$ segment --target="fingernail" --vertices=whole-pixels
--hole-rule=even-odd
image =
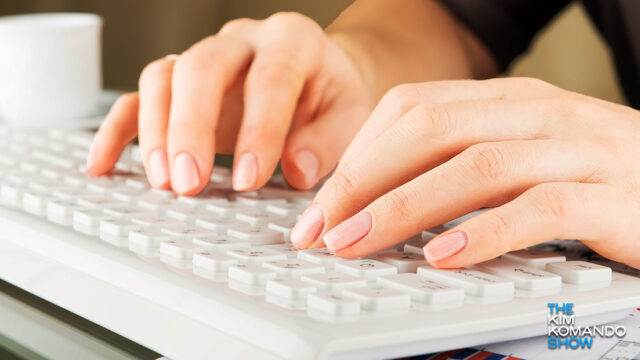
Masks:
[[[154,149],[150,154],[148,158],[149,172],[149,177],[151,182],[153,186],[157,187],[161,187],[165,185],[169,182],[169,173],[167,161],[167,157],[166,152],[162,149]]]
[[[197,165],[193,156],[188,153],[184,152],[176,156],[174,160],[172,175],[172,188],[179,193],[187,193],[195,188],[199,185],[199,173]]]
[[[456,254],[463,250],[466,246],[468,242],[467,234],[463,231],[455,231],[433,239],[423,248],[424,254],[427,260],[441,260]]]
[[[251,187],[255,184],[257,176],[258,169],[258,165],[256,156],[252,152],[248,152],[241,155],[237,162],[235,166],[233,177],[233,186],[234,190],[239,191],[245,190]]]
[[[306,211],[291,231],[290,236],[292,243],[299,249],[308,247],[316,240],[321,231],[324,226],[324,215],[320,205],[314,205]]]
[[[295,163],[298,168],[303,175],[306,183],[308,185],[314,184],[317,179],[319,168],[319,161],[316,155],[312,151],[304,149],[297,152],[295,156]]]
[[[325,234],[323,238],[324,242],[329,249],[334,251],[341,250],[354,244],[366,236],[370,231],[372,227],[372,218],[370,212],[361,212],[340,224]]]
[[[87,160],[86,165],[87,170],[90,170],[96,161],[98,156],[99,149],[96,143],[93,143],[90,150]]]

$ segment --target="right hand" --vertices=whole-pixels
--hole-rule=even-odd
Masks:
[[[87,164],[88,173],[95,176],[104,174],[112,169],[124,147],[137,136],[149,182],[153,187],[172,190],[183,195],[195,195],[207,185],[212,171],[215,153],[235,153],[232,184],[235,190],[246,191],[257,189],[267,182],[280,160],[285,178],[294,188],[305,189],[311,188],[334,168],[349,143],[366,119],[374,104],[371,92],[353,60],[310,19],[296,13],[278,13],[263,21],[240,19],[229,22],[215,35],[202,40],[180,55],[169,56],[152,62],[143,70],[139,84],[139,93],[124,94],[115,104],[96,135]]]

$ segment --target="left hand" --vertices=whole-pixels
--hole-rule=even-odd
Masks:
[[[323,241],[338,256],[350,258],[364,256],[395,244],[422,230],[451,220],[482,207],[496,207],[466,221],[431,240],[424,250],[427,260],[436,267],[450,268],[466,266],[490,259],[509,251],[526,247],[554,238],[579,239],[603,256],[640,268],[640,111],[564,90],[535,79],[505,78],[482,81],[452,81],[402,85],[387,93],[349,147],[333,176],[328,180],[292,232],[291,237],[297,247],[321,246]]]

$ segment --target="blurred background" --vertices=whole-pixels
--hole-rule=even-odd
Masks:
[[[311,17],[323,26],[328,25],[352,0],[301,1],[297,0],[133,0],[0,0],[0,15],[41,12],[53,12],[72,11],[97,13],[105,19],[103,42],[103,63],[105,87],[110,89],[131,90],[136,89],[138,76],[144,65],[153,60],[171,53],[179,53],[197,41],[208,35],[213,34],[228,20],[239,17],[264,18],[277,11],[296,11]],[[507,75],[538,77],[564,88],[620,103],[624,102],[615,75],[608,49],[578,3],[574,3],[561,14],[540,34],[528,53],[513,64]]]

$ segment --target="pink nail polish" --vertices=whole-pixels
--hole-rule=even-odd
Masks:
[[[258,164],[256,156],[251,152],[246,153],[242,154],[236,163],[233,176],[233,186],[234,190],[239,191],[245,190],[251,188],[255,183],[257,178],[258,168]]]
[[[431,261],[441,260],[454,255],[460,252],[465,248],[468,242],[467,234],[463,231],[458,230],[438,237],[432,240],[423,248],[424,254],[427,260],[433,260]]]
[[[154,149],[150,154],[148,158],[148,173],[150,180],[151,184],[155,187],[161,187],[166,185],[169,181],[169,173],[167,160],[167,156],[166,152],[162,149]]]
[[[199,173],[197,165],[193,156],[188,153],[184,152],[176,156],[174,160],[171,182],[174,190],[175,191],[181,194],[187,193],[195,188],[199,185]]]
[[[326,245],[329,249],[334,251],[343,249],[351,246],[362,239],[371,231],[372,225],[372,218],[370,212],[361,212],[340,224],[332,229],[324,235],[323,239]]]
[[[312,207],[308,208],[294,227],[291,232],[290,237],[293,244],[299,249],[306,248],[315,242],[321,231],[324,226],[324,215],[320,205],[313,205]]]
[[[295,163],[298,168],[303,175],[307,185],[311,185],[316,182],[319,169],[319,162],[318,158],[314,153],[309,150],[304,149],[297,152],[295,156]]]

